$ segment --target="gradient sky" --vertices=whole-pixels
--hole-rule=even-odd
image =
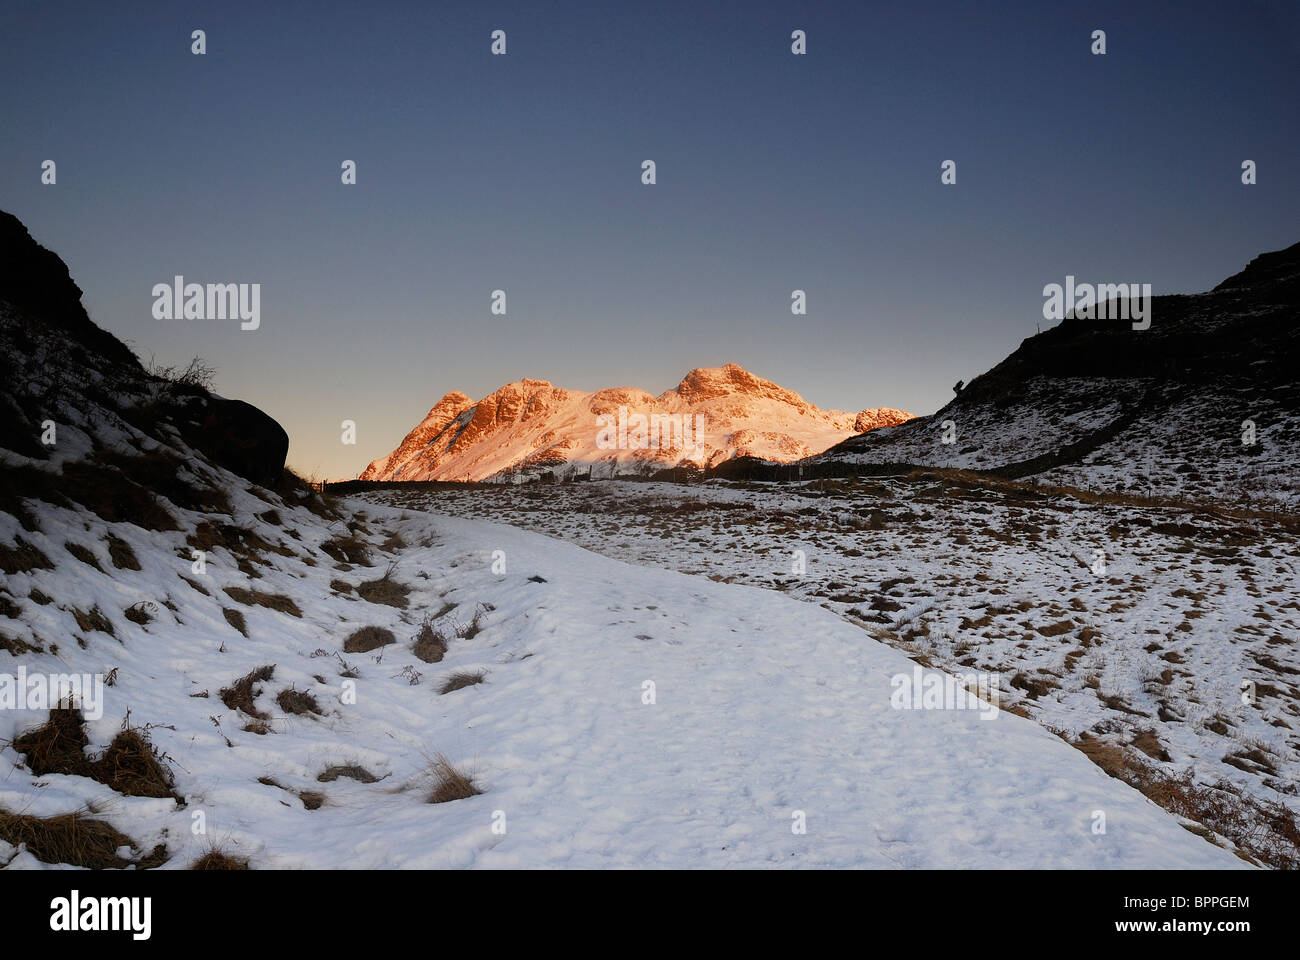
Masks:
[[[1157,293],[1206,290],[1260,253],[1300,241],[1300,3],[538,3],[6,3],[0,9],[0,203],[67,262],[93,320],[166,364],[201,355],[217,367],[217,392],[257,403],[290,431],[290,464],[304,474],[343,479],[392,449],[444,393],[459,388],[476,398],[525,375],[584,390],[624,385],[662,392],[691,368],[735,361],[822,406],[851,410],[886,405],[928,414],[950,398],[952,383],[987,370],[1037,329],[1047,282],[1150,282]],[[230,321],[155,321],[150,288],[178,274],[196,282],[261,282],[262,329],[246,333]],[[809,316],[791,317],[790,291],[808,291]],[[507,290],[508,316],[490,316],[490,292]],[[489,34],[505,28],[509,54],[491,56]],[[790,54],[792,29],[808,31],[808,55]],[[1090,55],[1090,32],[1107,30],[1107,56]],[[1258,162],[1258,185],[1240,184],[1241,160]],[[58,185],[40,185],[42,160],[58,162]],[[357,161],[358,185],[340,184],[340,162]],[[957,185],[940,185],[940,163],[958,161]],[[207,30],[207,55],[190,54],[192,29]],[[358,422],[357,445],[340,444],[341,420]],[[657,161],[658,184],[640,184],[642,160]]]

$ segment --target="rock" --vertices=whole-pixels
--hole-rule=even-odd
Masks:
[[[855,419],[854,430],[859,434],[874,430],[898,425],[914,418],[911,413],[893,408],[884,407],[864,410],[858,413]]]
[[[126,345],[90,320],[81,302],[82,291],[71,278],[67,266],[61,258],[35,241],[21,221],[8,212],[0,211],[0,298],[8,301],[26,318],[40,320],[66,333],[90,352],[116,363],[140,369],[139,362]]]
[[[208,395],[186,397],[175,411],[174,419],[187,443],[219,465],[250,481],[261,484],[273,484],[281,480],[289,445],[289,437],[279,423],[258,408],[245,402]]]

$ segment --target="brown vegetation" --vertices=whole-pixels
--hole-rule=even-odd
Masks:
[[[396,638],[392,631],[378,626],[366,626],[355,631],[345,639],[343,650],[350,653],[364,653],[396,642]]]

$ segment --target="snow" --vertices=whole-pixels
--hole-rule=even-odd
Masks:
[[[372,463],[362,476],[372,480],[425,481],[429,480],[508,481],[521,474],[535,475],[548,471],[564,476],[648,474],[680,464],[711,466],[735,456],[754,456],[784,463],[819,453],[858,433],[855,423],[861,415],[891,419],[911,416],[888,408],[855,413],[820,409],[794,393],[733,366],[691,370],[679,386],[656,397],[635,388],[611,388],[593,393],[560,389],[543,380],[516,380],[475,404],[463,393],[448,394],[392,453]],[[635,417],[678,417],[678,436],[643,425],[647,446],[626,438],[638,428],[626,421]],[[621,440],[611,444],[599,416],[606,415],[617,423],[622,409]],[[681,443],[681,418],[692,441]],[[483,412],[483,425],[476,433],[471,425]],[[448,416],[457,407],[465,407],[455,417]]]
[[[27,670],[117,672],[102,719],[86,724],[93,749],[105,746],[129,712],[171,760],[184,809],[167,800],[120,797],[93,780],[53,774],[33,780],[9,745],[0,752],[0,808],[47,816],[90,807],[145,848],[167,843],[171,868],[181,868],[212,845],[250,859],[254,868],[477,867],[1241,867],[1242,860],[1183,829],[1179,822],[1035,723],[1004,712],[987,721],[977,709],[897,710],[890,707],[891,676],[912,671],[914,662],[832,613],[775,592],[619,562],[549,538],[493,523],[368,507],[368,528],[398,531],[411,546],[397,552],[396,577],[414,588],[407,612],[332,593],[330,579],[373,579],[381,569],[339,571],[317,548],[340,531],[299,508],[280,511],[301,541],[255,519],[267,502],[237,489],[236,518],[299,555],[270,555],[251,584],[220,549],[209,557],[206,598],[178,578],[191,575],[181,533],[151,534],[71,509],[41,508],[42,532],[23,532],[59,566],[6,578],[6,590],[22,600],[34,585],[56,598],[49,606],[23,601],[28,629],[46,641],[60,637],[58,654],[26,655]],[[429,665],[414,658],[408,643],[421,616],[452,602],[442,622],[463,624],[482,603],[483,630],[471,638],[453,640],[445,661]],[[265,663],[277,665],[256,703],[275,718],[267,736],[241,730],[245,718],[221,704],[217,690]],[[130,541],[144,569],[101,574],[63,552],[64,538],[95,544],[108,530]],[[365,623],[393,628],[401,643],[344,659],[359,671],[355,703],[347,702],[339,660],[312,652],[339,648],[346,633]],[[483,795],[439,805],[426,804],[429,759],[439,752],[473,775]],[[291,595],[304,617],[233,603],[220,589],[236,585]],[[82,650],[68,607],[98,605],[114,622],[118,639],[91,632]],[[284,716],[274,696],[290,686],[316,694],[324,716]],[[439,696],[438,681],[456,670],[487,670],[486,683]],[[381,780],[317,782],[326,765],[359,763]],[[8,739],[44,718],[21,711],[0,712],[0,738]],[[159,603],[159,621],[141,627],[119,613],[140,599]],[[231,629],[220,612],[223,605],[243,610],[250,639]],[[309,812],[294,795],[308,789],[326,793],[325,806]],[[14,854],[9,868],[38,866],[28,854]],[[806,815],[807,834],[792,832],[796,810]],[[206,817],[206,835],[191,833],[196,811]],[[655,703],[642,703],[646,680],[655,683]],[[1105,813],[1106,833],[1092,832],[1097,810]],[[401,674],[409,666],[423,675],[414,686]],[[5,514],[4,541],[18,532]],[[492,832],[503,813],[507,832]]]
[[[1300,742],[1296,735],[1300,576],[1300,546],[1284,523],[1177,509],[1087,503],[1064,496],[1030,498],[988,490],[959,488],[935,478],[823,484],[769,484],[614,482],[498,489],[378,490],[365,496],[371,501],[501,521],[570,541],[611,557],[723,581],[759,586],[808,603],[808,616],[833,612],[902,652],[956,673],[975,669],[1002,674],[1002,701],[1074,741],[1088,735],[1130,751],[1138,737],[1152,730],[1167,758],[1139,757],[1171,778],[1189,770],[1201,786],[1226,781],[1236,793],[1297,809],[1293,785],[1300,774]],[[1017,674],[1048,687],[1031,697]],[[807,571],[791,572],[796,551],[802,551]],[[1260,694],[1249,704],[1241,696],[1246,682]],[[1099,549],[1104,557],[1101,572],[1092,569]],[[1247,759],[1260,750],[1267,766]]]

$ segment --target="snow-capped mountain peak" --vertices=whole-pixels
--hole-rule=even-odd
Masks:
[[[797,394],[731,363],[723,366],[692,368],[677,385],[656,397],[641,388],[617,387],[588,392],[563,389],[545,380],[523,379],[509,383],[475,403],[461,391],[448,392],[390,455],[370,463],[361,480],[499,480],[522,474],[593,475],[644,474],[675,466],[707,467],[737,456],[755,456],[783,463],[813,455],[865,430],[902,423],[913,415],[890,407],[851,412],[820,409]]]

